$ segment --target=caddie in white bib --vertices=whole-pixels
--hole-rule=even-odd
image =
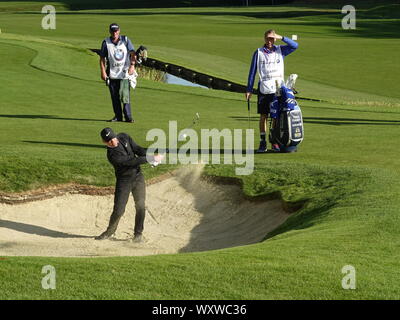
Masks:
[[[130,59],[128,55],[128,51],[125,44],[121,39],[116,45],[112,42],[110,38],[105,38],[106,43],[108,52],[108,60],[110,71],[109,75],[110,79],[126,79],[126,72],[130,65]]]
[[[135,70],[136,56],[136,52],[132,43],[128,37],[124,35],[120,35],[120,28],[118,24],[112,23],[109,27],[110,37],[105,38],[102,43],[99,53],[100,59],[100,67],[101,77],[105,82],[109,90],[114,113],[114,117],[109,122],[123,121],[124,118],[126,122],[134,123],[134,121],[131,110],[130,88],[136,86],[136,81],[137,74]]]
[[[274,51],[270,51],[264,47],[258,48],[258,53],[257,70],[260,78],[259,87],[260,92],[264,94],[271,94],[276,92],[276,82],[281,83],[284,79],[284,66],[283,57],[280,46],[276,46]]]

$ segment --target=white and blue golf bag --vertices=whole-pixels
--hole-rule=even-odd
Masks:
[[[297,151],[297,146],[304,140],[304,132],[302,112],[295,98],[294,92],[294,88],[289,88],[285,85],[281,85],[279,92],[270,107],[271,118],[275,120],[273,126],[271,120],[271,125],[269,139],[272,144],[278,144],[281,152],[290,152]],[[293,85],[294,82],[290,83],[293,75],[289,79],[289,84]]]

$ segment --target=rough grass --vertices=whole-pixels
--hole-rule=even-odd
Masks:
[[[253,245],[209,252],[147,257],[81,259],[10,257],[0,260],[0,299],[308,299],[397,299],[400,291],[398,264],[399,194],[400,190],[398,164],[400,141],[396,139],[400,118],[399,97],[394,89],[398,79],[395,61],[399,42],[398,37],[374,40],[375,44],[389,48],[384,60],[374,65],[375,54],[365,49],[369,40],[368,25],[358,33],[342,34],[333,25],[339,18],[324,17],[268,18],[249,16],[255,9],[214,9],[180,9],[180,13],[151,15],[151,11],[123,15],[119,12],[59,15],[58,30],[51,34],[40,29],[40,16],[36,14],[2,14],[2,33],[0,37],[0,81],[8,85],[1,87],[0,119],[2,144],[0,155],[0,191],[26,190],[50,184],[74,181],[98,185],[113,185],[114,177],[97,134],[106,124],[104,120],[112,117],[108,93],[99,78],[98,58],[86,49],[99,46],[109,20],[120,21],[128,35],[133,34],[135,45],[146,44],[155,56],[172,62],[181,61],[183,65],[245,82],[251,53],[257,46],[267,21],[285,34],[300,33],[300,49],[287,60],[287,72],[295,70],[303,80],[301,94],[327,100],[323,102],[301,101],[305,124],[305,139],[297,154],[255,155],[255,173],[241,178],[246,195],[272,195],[281,197],[288,205],[305,204],[285,224],[266,236],[267,241]],[[179,129],[186,127],[197,111],[201,114],[199,128],[247,128],[247,105],[239,94],[195,88],[189,88],[142,80],[133,94],[135,125],[121,123],[112,126],[115,130],[129,132],[141,145],[147,145],[145,132],[154,127],[168,129],[168,120],[178,120]],[[57,291],[41,290],[41,267],[48,264],[55,265],[57,272]],[[357,269],[357,290],[343,290],[341,267],[350,264]],[[206,166],[206,174],[234,177],[234,166]],[[155,169],[144,167],[147,179],[173,167],[160,166]],[[257,116],[252,103],[251,127],[257,129]],[[87,31],[84,35],[79,32],[84,24]],[[0,246],[14,245],[11,241]]]

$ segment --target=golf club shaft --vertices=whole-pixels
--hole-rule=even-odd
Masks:
[[[248,127],[250,130],[250,99],[247,99],[248,109]]]

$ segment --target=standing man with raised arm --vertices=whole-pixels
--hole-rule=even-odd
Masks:
[[[108,37],[103,40],[100,52],[100,65],[101,79],[107,82],[110,93],[114,112],[114,116],[109,122],[123,121],[123,115],[126,122],[134,122],[131,111],[130,94],[130,89],[127,77],[135,73],[136,54],[132,43],[128,37],[120,34],[120,28],[117,23],[112,23],[109,27],[110,37]],[[121,110],[121,103],[123,107]]]
[[[248,78],[247,89],[245,96],[247,101],[251,99],[256,72],[258,72],[259,77],[258,90],[257,109],[260,116],[259,124],[260,134],[260,144],[257,153],[267,152],[266,133],[268,115],[270,112],[270,105],[274,99],[277,90],[276,86],[276,82],[281,83],[284,81],[284,57],[296,50],[298,46],[297,42],[285,37],[276,34],[275,30],[272,29],[265,32],[264,36],[265,42],[264,46],[256,50],[253,55]],[[275,45],[276,40],[281,40],[288,45]],[[280,147],[272,145],[273,150]]]

